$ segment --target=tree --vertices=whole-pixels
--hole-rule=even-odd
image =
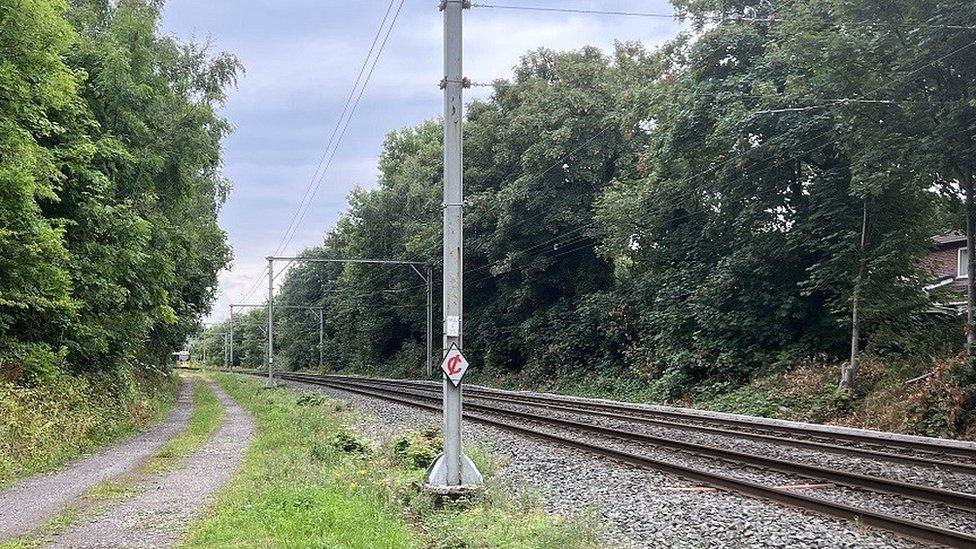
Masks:
[[[214,298],[217,272],[229,263],[230,251],[216,218],[230,186],[220,175],[220,143],[231,127],[216,113],[241,66],[231,55],[210,55],[206,48],[158,36],[159,3],[151,0],[76,0],[68,6],[58,0],[23,0],[0,4],[0,172],[0,269],[0,360],[9,379],[30,379],[59,370],[96,375],[142,362],[162,365],[196,328]]]
[[[71,136],[66,136],[58,122],[62,112],[75,113],[78,109],[78,76],[60,57],[75,39],[72,29],[62,18],[64,6],[54,2],[21,0],[0,2],[0,102],[0,274],[0,363],[5,377],[45,375],[57,367],[63,357],[57,337],[75,315],[79,303],[72,298],[63,223],[44,216],[40,203],[57,200],[64,177],[58,167],[71,153]]]

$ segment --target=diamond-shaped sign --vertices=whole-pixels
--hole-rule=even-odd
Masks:
[[[468,362],[463,355],[457,345],[452,343],[451,347],[445,356],[441,366],[441,368],[454,385],[457,386],[465,374],[468,367]]]

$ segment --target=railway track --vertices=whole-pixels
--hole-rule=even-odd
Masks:
[[[552,410],[581,413],[593,416],[611,417],[674,429],[691,431],[773,443],[918,466],[924,466],[976,475],[976,448],[953,448],[922,440],[914,441],[886,439],[842,432],[827,433],[804,426],[781,426],[755,423],[745,419],[695,416],[675,411],[652,410],[638,405],[587,400],[555,395],[528,394],[466,386],[465,394],[470,397],[507,403],[520,403]],[[361,381],[388,386],[410,385],[440,393],[440,384],[431,382],[410,380],[387,380],[345,376],[325,376],[331,379]]]
[[[542,411],[568,412],[672,426],[676,423],[690,430],[785,444],[936,468],[973,473],[973,468],[965,451],[952,451],[953,462],[938,457],[934,443],[925,442],[920,449],[900,440],[883,450],[844,446],[837,442],[864,443],[848,432],[830,442],[823,442],[824,433],[817,432],[821,441],[794,439],[805,434],[802,429],[790,431],[778,426],[763,433],[741,429],[745,421],[726,421],[724,426],[698,425],[641,414],[646,410],[619,404],[600,402],[588,409],[587,402],[554,396],[521,395],[481,388],[466,389],[465,417],[480,423],[575,448],[635,466],[658,470],[721,489],[768,500],[883,529],[921,541],[955,547],[976,547],[976,536],[936,525],[798,493],[727,474],[721,474],[594,442],[593,436],[673,450],[697,457],[831,483],[869,492],[942,505],[965,512],[976,510],[976,495],[741,452],[719,447],[681,441],[629,430],[590,424],[538,413]],[[438,412],[440,408],[439,384],[419,381],[400,381],[293,373],[284,373],[283,379],[319,385]],[[532,412],[507,408],[504,404],[535,408]],[[582,434],[583,438],[555,432],[552,428]],[[876,446],[880,443],[873,438],[869,443]],[[740,429],[727,428],[734,422]]]

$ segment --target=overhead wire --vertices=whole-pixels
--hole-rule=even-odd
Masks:
[[[368,83],[404,4],[404,0],[399,0],[399,5],[393,19],[387,28],[386,24],[393,6],[397,4],[397,0],[390,0],[379,26],[373,37],[369,50],[363,60],[356,78],[351,88],[339,117],[320,158],[310,181],[306,188],[301,200],[273,254],[278,255],[284,250],[291,241],[307,211],[306,204],[310,204],[331,164],[339,144],[335,139],[340,127],[344,129],[337,140],[340,142]],[[243,300],[247,301],[258,287],[261,277],[258,275]],[[385,28],[386,32],[379,51],[373,56],[377,44]],[[373,62],[365,81],[361,79],[371,58]],[[346,116],[358,88],[359,92],[348,118]],[[328,163],[323,166],[330,150],[333,151]],[[342,123],[346,120],[344,127]]]
[[[676,14],[623,11],[567,8],[560,8],[533,6],[506,4],[473,3],[472,8],[482,8],[521,11],[563,13],[593,15],[598,15],[621,16],[650,18],[675,19],[679,18]]]
[[[691,18],[690,16],[674,13],[664,13],[572,8],[535,6],[515,4],[473,3],[471,7],[502,10],[592,15],[666,19],[675,20],[681,20]],[[950,23],[944,24],[936,24],[921,22],[908,22],[904,23],[863,20],[861,21],[836,23],[835,26],[846,25],[860,27],[869,26],[885,28],[933,29],[950,30],[976,30],[976,26]],[[773,16],[765,17],[751,17],[741,14],[733,14],[725,16],[701,18],[706,22],[719,23],[725,22],[740,23],[756,23],[775,24],[782,23],[788,20]]]
[[[354,96],[359,86],[366,68],[372,56],[380,36],[396,0],[390,0],[379,27],[374,35],[368,51],[360,67],[356,78],[351,88],[335,125],[311,178],[299,203],[299,208],[304,204],[308,197],[335,139],[342,121],[345,117]],[[286,237],[292,230],[298,217],[298,209],[291,219],[281,240],[272,255],[280,255]]]
[[[396,12],[384,36],[377,53],[374,58],[363,84],[360,89],[333,148],[328,161],[312,191],[309,199],[301,211],[296,228],[281,248],[285,250],[295,235],[297,230],[311,206],[313,200],[328,170],[332,164],[347,130],[365,92],[367,86],[376,68],[404,4],[406,0],[399,0]]]

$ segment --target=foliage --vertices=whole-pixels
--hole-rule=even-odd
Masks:
[[[194,330],[214,299],[217,272],[231,260],[225,236],[217,225],[217,213],[230,187],[220,175],[220,143],[231,127],[217,113],[225,98],[223,90],[234,83],[240,65],[228,54],[209,55],[208,48],[158,35],[161,3],[150,0],[74,0],[69,5],[61,0],[5,0],[0,3],[0,181],[0,363],[3,378],[25,384],[54,381],[60,371],[94,376],[126,364],[163,364]]]
[[[965,361],[958,357],[933,361],[918,357],[884,358],[869,354],[865,357],[862,379],[855,394],[838,393],[834,388],[833,377],[834,369],[827,363],[807,363],[786,371],[759,377],[748,384],[730,391],[720,387],[701,387],[690,394],[687,404],[701,408],[784,419],[822,422],[927,436],[972,438],[976,430],[976,416],[973,412],[976,392],[961,379],[965,368]]]
[[[370,448],[368,443],[349,430],[343,429],[338,429],[330,439],[331,445],[338,450],[345,453],[367,453]]]
[[[469,506],[437,506],[431,496],[418,488],[425,469],[394,458],[395,440],[377,440],[387,451],[363,454],[321,444],[344,432],[357,439],[362,435],[351,430],[351,423],[364,418],[326,406],[299,405],[301,397],[288,390],[265,391],[260,380],[220,373],[217,378],[226,391],[256,418],[257,432],[235,484],[218,498],[211,513],[192,522],[183,544],[189,547],[278,546],[372,548],[449,547],[520,547],[524,548],[597,547],[596,532],[588,515],[573,521],[545,513],[531,497],[513,498],[501,487],[491,483],[492,458],[472,448],[473,458],[488,476],[489,488]],[[437,431],[414,433],[426,441]]]

